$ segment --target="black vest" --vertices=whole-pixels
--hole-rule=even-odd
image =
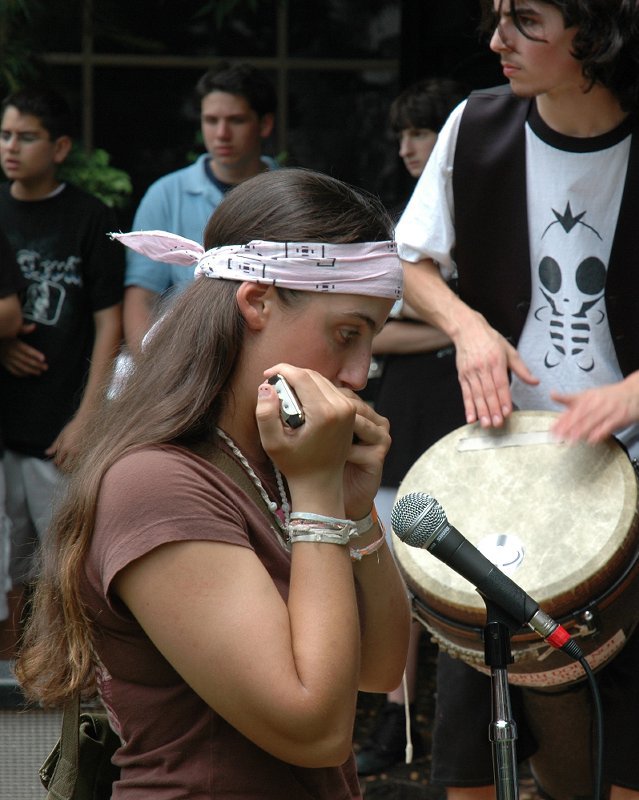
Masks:
[[[527,219],[526,184],[525,122],[531,109],[532,100],[514,97],[509,86],[472,92],[462,116],[454,159],[453,180],[456,240],[454,257],[459,271],[459,296],[471,307],[483,314],[491,325],[515,344],[519,341],[531,301],[531,273]],[[635,119],[626,179],[607,272],[605,299],[611,334],[621,370],[624,375],[639,369],[639,122]]]

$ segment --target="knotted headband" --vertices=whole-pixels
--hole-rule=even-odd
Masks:
[[[189,239],[164,231],[139,231],[128,233],[110,233],[110,237],[153,260],[189,266],[197,264],[194,275],[220,279],[266,283],[282,288],[319,292],[332,292],[373,296],[396,300],[402,297],[403,275],[394,241],[339,244],[317,243],[280,242],[253,240],[246,244],[215,247],[205,251],[201,245]]]

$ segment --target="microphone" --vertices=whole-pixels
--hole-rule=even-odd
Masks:
[[[391,516],[392,528],[396,535],[407,545],[427,550],[473,584],[482,595],[496,604],[522,626],[527,625],[549,644],[564,651],[577,661],[584,657],[582,650],[566,630],[541,609],[538,604],[520,587],[500,570],[448,522],[446,515],[440,504],[430,495],[424,492],[415,492],[403,496],[394,505]]]

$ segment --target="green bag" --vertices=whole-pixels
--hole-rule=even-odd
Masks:
[[[119,768],[111,764],[111,757],[120,745],[120,739],[111,728],[105,712],[80,712],[80,698],[78,693],[64,708],[60,738],[40,769],[40,778],[47,791],[47,800],[108,800],[112,794],[112,783],[119,778]]]

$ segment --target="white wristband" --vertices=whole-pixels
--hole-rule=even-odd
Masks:
[[[378,523],[378,517],[375,505],[374,504],[371,512],[366,516],[360,520],[352,521],[357,531],[357,535],[361,535],[371,530],[374,525]]]

